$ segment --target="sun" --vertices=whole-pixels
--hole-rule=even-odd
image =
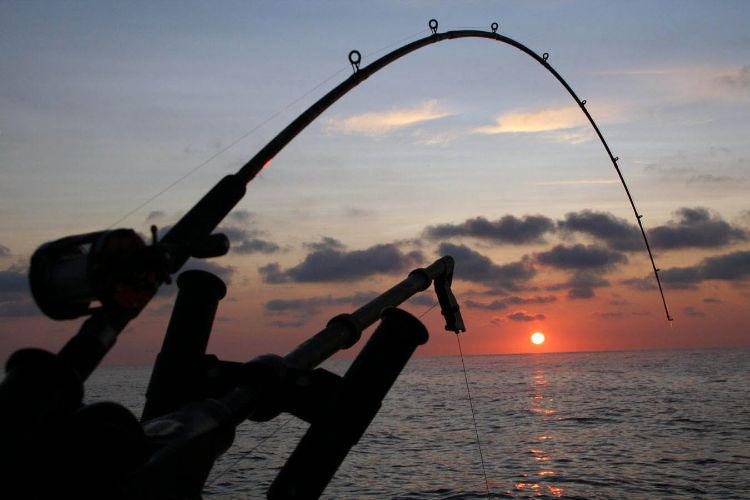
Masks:
[[[540,332],[536,332],[531,335],[531,340],[533,344],[539,345],[545,342],[545,335]]]

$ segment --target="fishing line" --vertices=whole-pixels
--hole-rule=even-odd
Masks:
[[[418,315],[418,319],[420,319],[427,315],[430,312],[436,307],[439,305],[439,302],[436,302],[426,310],[419,316]]]
[[[156,193],[113,223],[107,228],[109,229],[119,224],[135,213],[143,208],[192,175],[212,161],[251,135],[277,117],[288,110],[302,100],[346,70],[346,68],[342,68],[329,76],[302,95],[272,114],[245,133],[237,138],[225,147],[220,149],[201,163],[187,172],[167,186]]]
[[[273,432],[262,439],[251,449],[241,453],[239,457],[234,460],[230,465],[220,472],[209,482],[205,484],[204,488],[207,488],[211,486],[226,473],[233,468],[244,458],[253,452],[269,439],[279,432],[284,426],[292,420],[292,417],[290,417],[277,426],[277,427]]]
[[[476,437],[476,441],[479,452],[482,470],[484,478],[487,495],[488,499],[490,496],[490,489],[480,440],[479,436],[477,423],[474,409],[470,390],[470,386],[467,372],[462,351],[460,340],[460,336],[456,334],[457,341],[465,380],[469,404],[470,408]]]

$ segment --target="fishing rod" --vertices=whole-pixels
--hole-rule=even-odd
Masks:
[[[249,182],[295,137],[330,106],[376,72],[400,58],[432,43],[459,38],[484,38],[511,45],[535,59],[565,87],[593,126],[618,174],[634,212],[652,264],[667,318],[671,319],[655,263],[642,221],[618,164],[594,120],[573,90],[548,62],[548,53],[539,55],[517,41],[497,33],[498,23],[492,23],[491,31],[459,30],[439,33],[436,19],[429,22],[432,34],[396,49],[362,68],[360,52],[353,50],[348,56],[354,72],[295,119],[234,174],[224,177],[159,240],[154,226],[150,245],[132,229],[115,229],[66,237],[40,246],[32,256],[29,277],[33,297],[44,314],[57,321],[88,316],[77,333],[56,355],[40,349],[23,349],[13,354],[6,365],[6,377],[0,385],[0,402],[9,410],[0,412],[0,427],[4,442],[3,466],[12,471],[16,451],[31,465],[36,459],[35,448],[28,444],[43,435],[55,441],[46,447],[58,454],[47,461],[66,460],[65,452],[83,435],[93,446],[110,447],[106,454],[121,470],[132,470],[151,456],[144,473],[159,482],[158,476],[179,471],[194,450],[191,445],[221,453],[232,441],[234,427],[246,418],[258,418],[257,405],[269,392],[241,382],[222,386],[217,399],[202,399],[193,393],[182,399],[147,403],[143,427],[126,408],[113,404],[82,405],[83,383],[114,345],[119,334],[148,304],[162,284],[168,283],[189,259],[224,256],[229,250],[229,238],[212,232],[244,196]],[[423,269],[415,270],[406,280],[351,315],[334,318],[328,327],[283,358],[265,358],[257,363],[220,365],[233,375],[248,377],[248,368],[271,374],[278,368],[304,374],[338,350],[350,347],[360,337],[361,329],[379,319],[384,307],[398,304],[433,281],[448,329],[458,332],[465,330],[450,288],[453,262],[448,256]],[[368,372],[378,372],[378,362],[387,348],[368,349],[363,362],[355,362],[342,382],[342,392],[357,406],[368,406],[368,412],[359,415],[357,429],[349,429],[347,439],[312,481],[332,475],[349,447],[356,442],[377,410],[378,401],[360,401],[356,394],[374,389],[379,394],[386,390],[422,337],[418,332],[403,350],[398,370],[390,370],[376,389],[368,386]],[[317,465],[317,451],[326,446],[320,436],[335,436],[342,422],[329,413],[320,433],[300,443],[302,451],[296,452],[271,490],[277,498],[289,498],[289,489],[303,481],[308,467]],[[200,300],[203,333],[210,333],[215,307],[226,291],[223,283],[204,283],[195,285],[205,293]],[[206,453],[197,458],[192,486],[203,481],[216,456]],[[417,333],[419,324],[396,312],[382,317],[382,324],[396,324]],[[188,349],[183,341],[180,349],[204,350],[208,337],[195,338]],[[147,435],[166,443],[157,454],[145,439]],[[94,453],[87,463],[92,467],[107,467]],[[174,422],[160,421],[160,415],[176,409]],[[175,305],[174,319],[191,307]],[[309,491],[321,491],[326,485],[317,483]],[[99,431],[114,442],[100,442]],[[180,428],[190,432],[176,435],[169,433]],[[164,346],[173,343],[168,330]],[[164,384],[186,382],[178,377]],[[346,401],[340,401],[335,408],[345,409]],[[182,273],[183,282],[196,279]],[[119,431],[109,432],[113,422]],[[163,386],[153,394],[166,393]],[[64,431],[73,430],[72,438]]]
[[[325,110],[365,80],[393,62],[423,47],[446,40],[466,38],[481,38],[500,42],[517,48],[538,62],[560,82],[578,105],[593,127],[618,175],[634,213],[650,259],[667,319],[672,320],[667,304],[652,250],[638,210],[615,157],[586,106],[567,82],[548,62],[549,53],[538,54],[518,41],[498,33],[498,23],[492,23],[491,31],[469,30],[438,32],[438,22],[433,18],[428,23],[431,34],[394,50],[361,68],[361,54],[354,49],[348,56],[354,73],[314,103],[279,133],[234,174],[224,177],[175,224],[159,242],[156,236],[156,229],[152,227],[152,244],[148,247],[133,230],[123,229],[74,236],[43,245],[34,254],[30,271],[31,291],[41,310],[53,319],[70,319],[90,314],[78,333],[60,352],[85,380],[115,343],[117,336],[134,317],[146,306],[161,284],[170,282],[170,276],[178,271],[190,257],[204,258],[223,255],[229,250],[229,242],[225,235],[212,233],[246,193],[247,185],[278,153]],[[93,310],[90,303],[98,300],[103,305]]]

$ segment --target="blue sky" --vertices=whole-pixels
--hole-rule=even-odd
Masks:
[[[550,57],[550,62],[584,99],[618,157],[648,226],[690,229],[681,209],[706,209],[703,223],[740,234],[748,228],[748,105],[750,101],[750,41],[747,2],[622,2],[598,1],[512,2],[5,2],[0,3],[0,230],[0,267],[15,281],[38,244],[66,235],[106,228],[238,138],[248,136],[118,225],[145,232],[149,224],[170,225],[222,176],[237,169],[289,121],[351,72],[346,56],[352,48],[364,53],[363,65],[398,45],[428,34],[427,20],[437,18],[441,31],[501,23],[499,31]],[[224,341],[250,353],[259,348],[285,348],[342,304],[318,299],[315,321],[278,320],[263,306],[270,300],[346,297],[387,287],[399,274],[379,273],[364,281],[288,285],[268,283],[260,269],[274,262],[283,270],[295,268],[326,238],[337,240],[345,253],[393,243],[404,254],[419,250],[428,261],[437,256],[438,242],[424,239],[425,227],[484,217],[542,215],[555,221],[586,209],[630,220],[633,216],[604,152],[568,95],[538,64],[514,49],[484,40],[458,40],[430,46],[386,68],[337,103],[284,150],[252,184],[230,225],[245,232],[239,241],[265,241],[267,251],[235,253],[220,261],[233,281],[223,329],[239,336],[251,314],[259,331]],[[727,296],[717,317],[748,318],[741,308],[746,274],[739,273],[730,285],[707,278],[697,290],[674,292],[676,311],[696,312],[689,346],[712,322],[706,298]],[[747,250],[746,236],[720,244],[656,250],[661,268],[698,267],[703,259]],[[448,242],[467,245],[499,265],[540,254],[556,242],[557,236],[525,245],[501,245],[479,239]],[[615,269],[601,298],[632,293],[616,280],[649,274],[643,255],[629,255],[628,266]],[[156,343],[166,315],[138,319],[148,338],[133,341],[131,350]],[[660,305],[655,295],[640,294],[626,316],[648,311],[656,324]],[[0,332],[15,339],[13,330],[42,320],[10,313]],[[548,270],[535,289],[553,291],[559,270]],[[280,328],[276,343],[262,339],[262,330],[297,322],[299,329]],[[748,341],[743,325],[718,344]],[[493,349],[513,352],[518,344],[497,339]],[[21,304],[20,292],[10,286],[5,304]],[[580,312],[606,305],[574,303]],[[553,312],[529,311],[554,323]],[[473,283],[464,283],[467,293],[481,292]],[[497,318],[480,316],[479,323],[491,325]],[[6,341],[7,350],[23,342],[18,339]],[[477,353],[491,348],[477,340]],[[74,325],[48,327],[73,332]],[[627,331],[626,320],[612,331]],[[239,306],[252,302],[248,313]]]

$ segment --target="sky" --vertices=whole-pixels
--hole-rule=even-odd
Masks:
[[[228,256],[187,265],[216,272],[230,288],[220,305],[208,352],[239,362],[267,352],[285,354],[339,313],[350,312],[404,278],[409,271],[447,254],[456,258],[454,287],[468,330],[460,340],[468,354],[750,346],[750,203],[746,194],[750,183],[750,35],[747,31],[750,4],[743,1],[640,1],[288,2],[4,2],[0,5],[0,361],[22,346],[58,350],[77,330],[81,320],[57,322],[41,315],[30,296],[26,277],[30,256],[41,243],[74,234],[125,226],[146,235],[151,224],[167,229],[222,177],[233,172],[314,101],[350,75],[349,50],[360,50],[363,66],[402,44],[429,35],[428,19],[438,19],[440,31],[501,25],[498,31],[543,54],[586,103],[619,161],[649,236],[674,322],[668,323],[627,197],[597,137],[570,96],[538,63],[512,47],[487,40],[448,40],[422,49],[381,70],[330,108],[277,156],[248,187],[247,195],[220,226],[233,242]],[[149,364],[159,350],[176,292],[168,285],[126,329],[105,363]],[[428,290],[403,306],[425,322],[432,338],[418,354],[453,355],[458,351]],[[529,340],[534,331],[544,332],[547,342],[536,347]]]

